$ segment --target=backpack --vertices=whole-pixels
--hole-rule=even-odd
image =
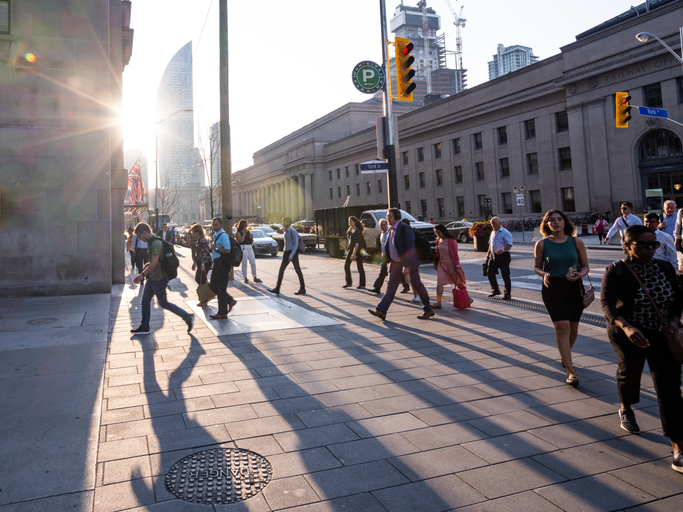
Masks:
[[[418,255],[421,261],[429,261],[431,258],[431,246],[427,238],[420,232],[414,229],[413,230],[415,237],[415,247]]]
[[[226,254],[221,254],[220,257],[221,261],[228,267],[237,267],[241,264],[243,255],[242,251],[241,246],[232,235],[228,235],[230,243],[230,253]]]
[[[160,262],[163,273],[167,276],[169,280],[177,278],[178,273],[179,261],[175,253],[174,245],[162,239],[158,239],[162,242],[163,249]]]

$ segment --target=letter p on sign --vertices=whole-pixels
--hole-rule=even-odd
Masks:
[[[373,79],[375,75],[375,71],[371,69],[363,69],[362,72],[362,80],[363,82],[367,82]]]

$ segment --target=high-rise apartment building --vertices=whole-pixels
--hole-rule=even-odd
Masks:
[[[493,57],[493,61],[488,62],[490,80],[497,78],[535,63],[536,63],[540,57],[533,55],[533,48],[517,45],[506,47],[502,44],[498,44],[497,48],[497,52]]]
[[[169,62],[158,87],[156,107],[157,156],[160,187],[177,187],[187,183],[203,183],[202,176],[198,176],[198,169],[194,149],[193,94],[192,41],[190,41],[177,52]]]

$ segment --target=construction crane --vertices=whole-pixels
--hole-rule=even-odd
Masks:
[[[445,0],[455,19],[454,24],[456,27],[456,40],[455,63],[455,70],[463,70],[462,55],[462,43],[461,28],[465,27],[466,19],[462,17],[464,6],[461,6],[459,13],[457,13],[451,4],[449,0]]]

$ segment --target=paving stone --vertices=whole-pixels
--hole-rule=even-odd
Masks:
[[[312,427],[344,422],[372,417],[370,412],[359,404],[349,404],[336,407],[331,407],[306,411],[298,412],[297,416],[305,423],[307,427]]]
[[[467,402],[465,403],[459,403],[427,409],[412,411],[412,414],[427,424],[432,426],[467,420],[475,418],[489,416],[487,412],[477,407],[474,403]]]
[[[287,432],[276,433],[274,437],[286,452],[290,452],[304,449],[330,445],[358,439],[356,433],[344,424],[329,425]]]
[[[562,510],[532,491],[529,491],[507,496],[458,509],[458,512],[507,512],[514,511],[537,512],[561,512]]]
[[[40,512],[51,511],[92,512],[94,499],[94,489],[88,491],[52,496],[45,498],[4,505],[0,505],[0,512]]]
[[[258,417],[252,407],[248,405],[243,405],[239,406],[226,407],[218,408],[214,408],[183,414],[187,428],[205,427],[214,425],[241,421]]]
[[[386,461],[378,461],[341,468],[318,472],[306,477],[313,488],[322,499],[330,499],[357,494],[408,483],[408,480]]]
[[[667,438],[657,434],[646,432],[639,435],[627,435],[620,438],[607,440],[603,442],[605,446],[637,462],[648,462],[668,456],[671,452],[671,446]]]
[[[392,415],[353,421],[347,423],[349,427],[353,430],[361,437],[370,437],[416,429],[424,428],[428,425],[409,413],[401,413]]]
[[[469,441],[478,440],[487,437],[484,433],[466,423],[452,423],[448,424],[403,432],[400,434],[421,450],[428,450],[461,444]]]
[[[321,502],[288,509],[288,512],[330,512],[345,511],[380,512],[386,512],[386,510],[370,493],[363,493],[355,495]]]
[[[150,453],[154,453],[180,450],[190,448],[197,448],[209,445],[228,442],[232,439],[226,430],[224,425],[218,425],[199,428],[194,428],[176,431],[161,433],[148,436],[148,440]]]
[[[267,457],[273,468],[273,478],[284,478],[292,476],[313,473],[319,471],[343,466],[338,459],[325,447],[316,448],[281,454],[277,454]]]
[[[419,396],[409,395],[402,396],[368,401],[363,402],[362,406],[375,416],[381,416],[406,412],[413,410],[424,409],[433,405]]]
[[[281,509],[318,501],[321,499],[303,476],[288,477],[290,478],[276,479],[272,480],[265,488],[262,493],[269,506],[273,509]]]
[[[432,450],[428,450],[389,459],[391,464],[412,481],[417,481],[458,472],[488,465],[488,463],[461,446],[451,446]]]
[[[674,512],[672,511],[680,512],[682,510],[681,505],[683,497],[683,493],[679,493],[671,497],[657,501],[648,503],[628,509],[629,512]]]
[[[607,448],[602,444],[595,443],[531,457],[536,461],[569,479],[575,479],[633,465],[632,460]]]
[[[151,478],[141,478],[131,475],[130,481],[95,488],[94,512],[111,512],[139,506],[143,506],[155,503],[153,487],[153,482]]]
[[[251,419],[227,424],[226,426],[231,437],[234,440],[291,431],[304,428],[304,424],[294,414],[286,414],[279,417],[274,417]]]
[[[260,402],[265,402],[269,400],[275,400],[279,397],[271,388],[257,389],[213,395],[210,397],[216,407],[225,407],[248,404],[252,404]]]
[[[485,501],[484,496],[473,489],[455,475],[450,475],[376,491],[372,494],[391,512],[437,512],[450,510],[475,503]]]
[[[565,478],[536,462],[527,458],[461,472],[457,475],[487,498],[492,499],[514,494],[564,481]]]
[[[683,493],[681,486],[681,476],[671,468],[672,458],[669,456],[664,458],[645,463],[633,465],[622,469],[610,471],[609,474],[658,498],[664,498],[670,496],[674,493]]]
[[[265,417],[288,413],[295,413],[319,409],[321,405],[317,399],[311,396],[302,396],[293,398],[274,400],[253,404],[251,406],[259,417]]]
[[[375,390],[371,387],[365,387],[356,389],[339,391],[327,393],[317,394],[314,396],[326,407],[330,407],[371,400],[382,398],[382,396]]]
[[[559,448],[568,448],[574,446],[582,445],[614,438],[616,432],[607,430],[589,421],[577,421],[573,422],[548,426],[529,430],[529,433]]]
[[[328,381],[317,381],[315,382],[274,387],[273,390],[280,398],[293,398],[293,397],[310,395],[338,391],[338,387]]]
[[[490,438],[463,444],[465,448],[488,462],[492,464],[510,460],[517,459],[551,451],[555,451],[556,447],[526,432],[512,434]]]
[[[107,442],[117,440],[161,433],[178,430],[184,430],[186,426],[181,415],[172,415],[170,416],[163,416],[152,419],[146,419],[108,425],[106,439]]]
[[[606,510],[617,510],[630,507],[650,501],[655,497],[610,475],[605,473],[597,475],[565,482],[535,490],[535,492],[564,510],[579,510],[589,512],[602,512]]]
[[[493,415],[478,419],[468,420],[467,423],[490,436],[499,436],[528,430],[534,428],[545,426],[551,423],[526,411],[516,411],[511,413]]]
[[[131,475],[136,474],[140,475],[140,477],[145,478],[153,476],[151,469],[149,456],[143,456],[104,462],[102,485],[124,482],[131,480]]]
[[[417,452],[418,448],[413,444],[399,434],[390,434],[385,436],[329,445],[328,448],[343,465],[348,466],[354,465],[376,460],[386,459],[400,455]]]
[[[103,462],[148,454],[147,436],[100,443],[98,449],[98,462]]]

